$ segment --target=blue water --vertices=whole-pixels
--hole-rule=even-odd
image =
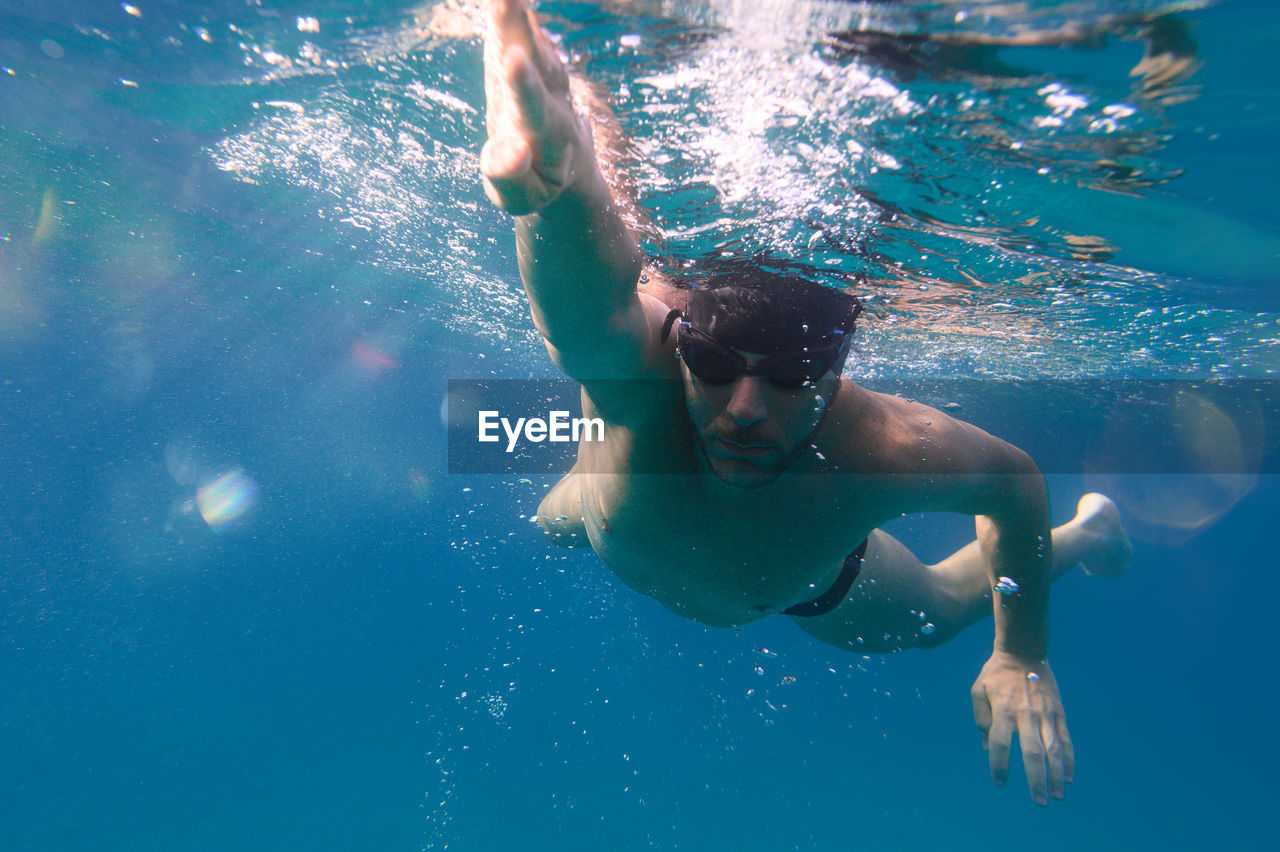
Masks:
[[[1132,573],[1114,582],[1072,574],[1053,588],[1053,654],[1080,765],[1065,802],[1036,809],[1017,769],[1004,791],[991,786],[967,695],[991,638],[982,624],[939,650],[865,659],[816,644],[780,620],[724,631],[684,621],[621,585],[590,553],[552,550],[530,521],[547,480],[447,474],[441,405],[449,378],[554,376],[522,303],[507,220],[485,203],[474,165],[483,132],[479,45],[465,3],[456,17],[411,2],[135,2],[0,3],[0,814],[5,850],[670,849],[1271,848],[1277,739],[1271,608],[1280,587],[1267,531],[1280,505],[1275,476],[1216,478],[1051,476],[1055,519],[1065,519],[1081,491],[1104,483],[1124,505],[1138,547]],[[1280,15],[1271,3],[1037,3],[1015,20],[943,4],[649,3],[618,8],[546,3],[555,31],[614,100],[655,225],[645,243],[680,262],[707,252],[768,249],[813,267],[864,277],[869,307],[853,377],[907,392],[922,377],[1273,379],[1277,363],[1275,275],[1280,244],[1276,38]],[[891,34],[984,33],[1161,11],[1195,42],[1194,65],[1140,97],[1141,27],[1116,24],[1086,48],[1013,48],[912,68],[836,51],[826,33],[854,23]],[[922,516],[893,529],[927,559],[940,558],[972,536],[967,520]]]

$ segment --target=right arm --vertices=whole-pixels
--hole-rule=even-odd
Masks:
[[[636,291],[643,256],[596,163],[590,127],[576,112],[571,101],[569,76],[556,52],[522,0],[492,0],[485,47],[488,140],[480,157],[487,195],[500,207],[516,216],[517,257],[535,323],[558,367],[585,385],[596,379],[634,378],[644,374],[654,317],[666,312]]]

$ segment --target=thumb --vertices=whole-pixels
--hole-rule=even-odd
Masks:
[[[480,156],[480,168],[483,175],[491,181],[508,181],[522,177],[530,171],[532,164],[532,151],[527,141],[518,135],[500,135],[491,138],[484,144]]]
[[[993,712],[984,686],[980,683],[974,685],[970,692],[973,704],[975,722],[982,735],[984,749],[988,747],[989,732],[993,722]]]
[[[480,169],[484,179],[486,195],[499,207],[514,215],[523,215],[537,208],[535,197],[542,181],[532,170],[532,152],[527,142],[519,136],[500,136],[487,141],[480,154]]]

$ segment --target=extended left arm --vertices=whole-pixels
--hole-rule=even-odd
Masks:
[[[1044,660],[1048,652],[1048,601],[1051,576],[1051,537],[1047,490],[1043,477],[1025,452],[1008,447],[1018,472],[994,474],[996,488],[986,489],[991,507],[975,518],[977,536],[988,566],[993,595],[995,634],[994,650],[1030,661]]]
[[[1027,454],[977,428],[917,404],[893,401],[885,405],[894,415],[885,421],[894,428],[900,461],[906,470],[926,475],[932,485],[923,492],[906,496],[902,511],[953,511],[974,515],[992,593],[995,637],[992,655],[984,665],[971,690],[976,721],[987,749],[993,781],[1002,787],[1006,781],[1013,733],[1017,731],[1031,793],[1037,803],[1046,805],[1050,797],[1062,798],[1074,772],[1074,757],[1056,681],[1047,661],[1049,593],[1051,579],[1052,547],[1047,491],[1043,476]]]
[[[1051,577],[1051,544],[1047,494],[1043,478],[1027,458],[1028,472],[1001,476],[1008,481],[995,511],[977,518],[978,537],[988,565],[992,589],[995,636],[993,652],[971,688],[976,723],[982,732],[994,782],[1001,787],[1006,782],[1012,735],[1016,729],[1031,794],[1038,804],[1047,805],[1049,796],[1060,800],[1065,794],[1065,786],[1074,776],[1074,755],[1057,684],[1048,663],[1048,594]]]
[[[977,475],[974,488],[960,502],[977,499],[976,528],[991,582],[995,631],[993,651],[971,688],[975,719],[988,752],[991,775],[998,787],[1006,784],[1013,731],[1017,732],[1030,792],[1037,804],[1047,805],[1050,796],[1060,800],[1074,774],[1074,757],[1059,691],[1048,661],[1048,619],[1052,550],[1047,491],[1043,476],[1025,453],[982,433],[984,446],[974,447],[994,465],[991,473]]]

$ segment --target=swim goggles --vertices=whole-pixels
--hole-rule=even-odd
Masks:
[[[745,375],[762,377],[779,389],[796,390],[811,385],[838,363],[845,340],[845,330],[837,329],[831,335],[801,349],[770,355],[751,365],[741,354],[724,346],[708,335],[695,328],[676,309],[667,316],[663,331],[663,341],[668,337],[672,323],[678,318],[676,349],[692,374],[704,382],[718,384],[732,382]]]

